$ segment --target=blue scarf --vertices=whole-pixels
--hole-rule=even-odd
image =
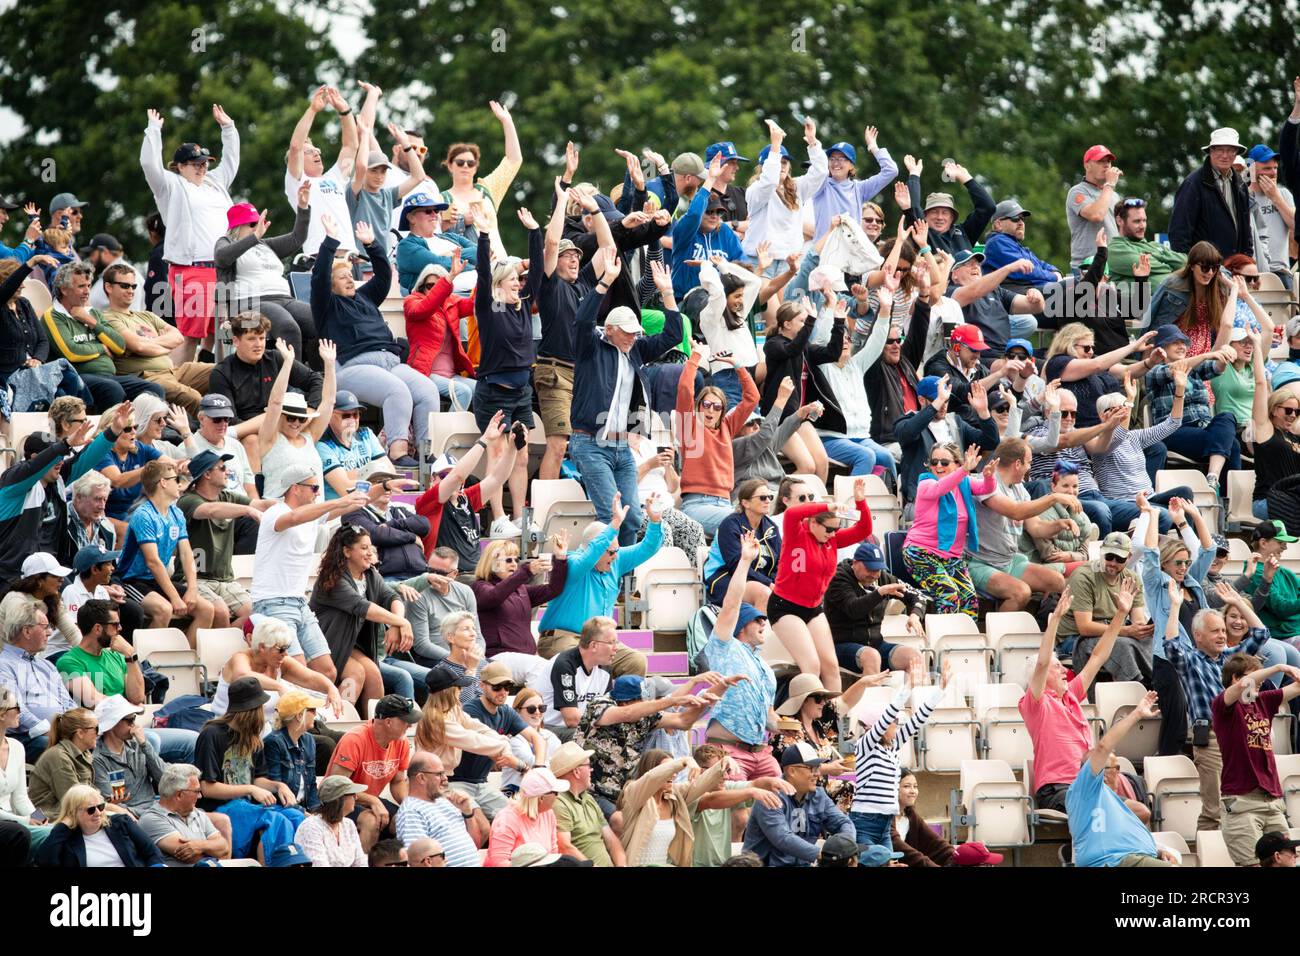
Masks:
[[[957,525],[957,505],[954,493],[950,490],[938,502],[936,537],[938,545],[942,550],[948,550],[952,547],[955,537]],[[977,551],[979,545],[977,523],[975,519],[975,503],[971,493],[969,476],[965,476],[959,484],[967,516],[966,549],[970,551]],[[917,482],[929,479],[938,481],[937,476],[927,471],[922,473]]]

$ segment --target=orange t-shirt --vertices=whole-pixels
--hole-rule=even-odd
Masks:
[[[336,766],[342,770],[356,783],[366,786],[370,794],[377,797],[398,773],[406,770],[410,764],[411,748],[409,741],[404,737],[394,740],[385,749],[379,746],[374,735],[372,722],[366,726],[347,732],[337,745],[331,759],[331,766]]]

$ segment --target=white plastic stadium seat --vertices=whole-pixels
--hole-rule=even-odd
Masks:
[[[1227,521],[1229,530],[1239,530],[1242,526],[1252,527],[1256,520],[1252,512],[1253,494],[1257,474],[1252,470],[1234,470],[1227,472],[1227,491],[1229,506]],[[1235,539],[1230,539],[1229,546]]]
[[[1200,867],[1236,867],[1228,851],[1221,831],[1214,831],[1198,831],[1196,835],[1196,851]]]
[[[684,632],[689,622],[699,608],[702,594],[702,586],[694,569],[660,568],[651,571],[642,579],[641,593],[646,605],[644,625],[652,631]]]
[[[1197,823],[1202,807],[1199,778],[1195,765],[1188,757],[1180,754],[1169,756],[1148,756],[1144,763],[1144,777],[1153,808],[1152,827],[1178,832],[1185,838],[1195,839]]]
[[[1030,804],[1025,785],[1016,780],[1009,764],[1001,760],[964,760],[960,769],[960,805],[965,807],[964,823],[967,828],[967,840],[981,842],[990,847],[1016,847],[1028,845],[1031,841],[1027,811]],[[964,824],[957,815],[954,801],[953,835]]]
[[[965,761],[977,759],[976,723],[971,708],[965,706],[947,707],[940,705],[933,712],[921,732],[921,769],[931,772],[957,772]]]
[[[212,680],[217,680],[225,664],[235,652],[249,648],[241,628],[198,629],[196,639],[199,659]]]
[[[1145,695],[1147,690],[1138,682],[1103,682],[1094,685],[1098,712],[1108,728],[1130,712]],[[1115,752],[1139,763],[1149,755],[1156,753],[1160,726],[1160,717],[1147,720],[1141,720],[1121,741]]]
[[[1017,705],[1025,692],[1018,684],[1002,683],[977,686],[974,690],[974,708],[977,720],[981,722],[981,736],[985,758],[1002,760],[1012,767],[1019,766],[1033,755],[1033,744]]]
[[[1154,485],[1155,491],[1159,493],[1181,486],[1187,486],[1193,490],[1193,502],[1202,513],[1212,532],[1218,528],[1219,513],[1222,509],[1219,499],[1211,489],[1204,471],[1195,469],[1164,469],[1156,472]]]
[[[644,595],[644,582],[651,571],[658,569],[674,569],[688,571],[694,574],[694,566],[691,558],[680,547],[672,546],[662,548],[639,566],[633,572],[633,586],[635,591]]]
[[[1181,855],[1183,867],[1195,867],[1199,865],[1198,859],[1192,852],[1186,840],[1181,833],[1170,831],[1154,831],[1152,836],[1158,847],[1163,846],[1176,851]]]
[[[1294,826],[1300,826],[1300,755],[1275,755],[1278,777],[1282,787],[1288,821]]]

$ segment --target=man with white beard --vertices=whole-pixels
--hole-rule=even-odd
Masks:
[[[326,501],[347,495],[358,481],[373,473],[394,474],[394,468],[378,438],[370,428],[359,426],[363,406],[351,391],[338,390],[329,426],[315,446],[321,460],[326,486]],[[390,482],[393,488],[404,483],[395,479]]]

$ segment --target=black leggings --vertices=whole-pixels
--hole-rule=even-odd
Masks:
[[[1153,660],[1152,689],[1158,693],[1158,706],[1162,716],[1158,747],[1158,754],[1162,756],[1181,755],[1187,734],[1187,703],[1185,693],[1177,671],[1169,661],[1156,656]]]

